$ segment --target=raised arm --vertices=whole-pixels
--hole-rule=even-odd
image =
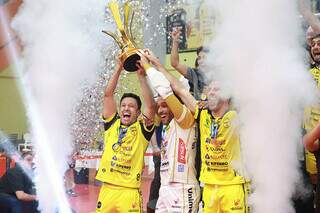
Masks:
[[[174,116],[174,118],[179,124],[182,128],[189,128],[193,125],[194,121],[193,115],[192,114],[177,98],[173,93],[169,82],[164,75],[164,74],[158,71],[154,68],[149,65],[150,66],[146,67],[146,72],[153,88],[165,101],[170,109]],[[140,58],[141,57],[145,57],[141,54]]]
[[[151,50],[147,49],[146,50],[147,53],[146,56],[150,61],[165,77],[170,83],[170,85],[172,89],[175,93],[177,95],[181,98],[186,107],[193,113],[195,112],[196,104],[197,104],[196,100],[191,94],[188,90],[186,90],[182,83],[175,77],[166,70],[164,66],[160,63],[159,59],[157,59],[154,55]]]
[[[315,32],[320,34],[320,22],[318,18],[314,15],[310,9],[310,0],[298,0],[298,2],[299,10],[301,14],[306,21],[312,28]]]
[[[116,102],[114,98],[114,94],[120,74],[123,68],[123,66],[119,59],[118,58],[118,62],[115,68],[114,72],[109,80],[107,85],[105,89],[103,103],[103,117],[106,119],[110,118],[115,112],[116,114]]]
[[[144,100],[144,109],[143,114],[146,118],[145,119],[147,126],[153,124],[154,117],[155,115],[155,111],[156,105],[153,98],[153,94],[151,88],[149,87],[145,73],[142,67],[145,66],[146,66],[147,61],[144,61],[140,60],[140,62],[141,66],[137,72],[137,73],[141,88],[141,92]]]
[[[317,126],[303,137],[303,142],[306,149],[311,152],[317,151],[319,148],[320,129],[320,123],[318,123]]]
[[[181,33],[181,29],[179,28],[174,28],[172,32],[171,33],[172,42],[171,57],[171,66],[176,69],[179,73],[185,77],[187,76],[187,72],[188,68],[186,65],[180,64],[179,57],[179,51],[178,53],[180,39],[179,38]]]

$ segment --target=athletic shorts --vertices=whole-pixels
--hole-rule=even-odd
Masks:
[[[156,207],[156,213],[162,213],[166,212],[175,213],[195,213],[198,211],[198,207],[200,199],[200,188],[198,184],[187,184],[177,183],[173,183],[168,185],[161,185],[159,192],[159,196]]]
[[[202,197],[204,204],[202,213],[230,213],[234,212],[239,213],[249,213],[249,208],[247,204],[247,199],[250,192],[250,186],[249,182],[244,184],[224,185],[217,185],[205,184],[203,192],[203,197]]]
[[[134,212],[143,213],[142,206],[142,199],[141,194],[139,189],[138,189],[116,186],[104,183],[101,187],[96,208],[96,213],[113,213]]]
[[[306,150],[305,149],[306,165],[306,169],[309,174],[317,174],[316,159],[314,154]]]

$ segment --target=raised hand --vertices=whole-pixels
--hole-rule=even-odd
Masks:
[[[181,29],[180,27],[177,27],[173,28],[173,30],[170,34],[173,42],[178,42],[179,44],[180,40]]]
[[[150,49],[147,48],[143,50],[144,54],[144,55],[152,64],[158,66],[156,65],[160,64],[160,61]]]

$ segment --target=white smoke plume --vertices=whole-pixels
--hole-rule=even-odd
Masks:
[[[249,199],[254,213],[289,213],[294,212],[291,199],[295,189],[295,184],[300,181],[298,159],[302,155],[301,131],[303,112],[303,107],[315,99],[316,90],[311,76],[306,65],[305,51],[303,47],[303,34],[300,28],[299,16],[295,2],[290,0],[242,0],[238,1],[222,0],[206,1],[212,7],[217,19],[215,30],[216,34],[213,42],[209,45],[211,53],[208,57],[211,69],[210,75],[221,83],[223,89],[232,97],[239,114],[241,125],[240,130],[243,156],[246,168],[251,179],[253,192]]]
[[[107,28],[105,21],[105,6],[108,1],[88,0],[83,1],[71,0],[25,0],[22,4],[13,22],[13,26],[22,42],[23,46],[24,73],[22,75],[26,93],[25,98],[36,154],[37,177],[36,181],[41,211],[50,213],[59,210],[59,212],[69,212],[69,206],[64,191],[63,176],[67,166],[67,159],[72,150],[72,138],[70,134],[70,114],[75,101],[79,95],[81,82],[93,82],[103,64],[102,49],[106,46],[106,42],[112,43],[112,39],[106,39],[101,30]]]

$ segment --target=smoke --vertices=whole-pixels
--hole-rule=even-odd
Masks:
[[[232,97],[239,115],[241,126],[240,130],[243,158],[248,174],[251,179],[253,192],[249,199],[253,212],[260,213],[283,213],[294,212],[291,199],[295,189],[295,184],[300,181],[298,158],[302,155],[301,134],[301,126],[304,106],[315,100],[316,88],[306,65],[305,51],[303,47],[304,37],[301,31],[298,17],[297,6],[291,0],[244,0],[238,1],[218,0],[213,2],[208,1],[216,16],[215,36],[214,40],[210,45],[210,53],[209,58],[211,70],[210,75],[221,83],[223,90]]]
[[[106,28],[104,21],[105,6],[107,2],[87,0],[83,1],[71,0],[67,1],[59,0],[26,0],[22,4],[13,22],[13,26],[22,42],[23,46],[24,73],[20,73],[23,81],[27,111],[36,152],[37,192],[40,203],[40,209],[44,212],[55,212],[57,208],[62,212],[70,212],[65,195],[63,184],[63,174],[67,167],[67,158],[72,150],[72,138],[70,134],[70,116],[74,102],[79,96],[81,82],[93,82],[96,78],[98,71],[102,69],[103,64],[102,49],[109,40],[100,31]]]

